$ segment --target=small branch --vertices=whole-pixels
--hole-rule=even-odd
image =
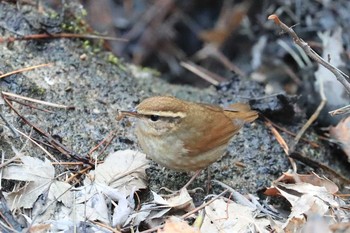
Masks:
[[[346,114],[350,113],[350,105],[345,106],[343,107],[329,112],[330,115],[333,116],[337,115]]]
[[[1,224],[0,229],[4,230],[1,232],[22,232],[23,228],[22,230],[21,224],[17,222],[11,211],[7,205],[7,202],[1,190],[0,193],[0,218],[4,220],[6,224]]]
[[[84,34],[64,33],[60,33],[58,34],[36,34],[28,35],[20,37],[15,37],[1,38],[0,36],[0,43],[6,42],[10,42],[28,40],[50,39],[59,38],[72,38],[91,39],[100,39],[114,41],[118,41],[125,42],[129,41],[127,39],[119,38],[104,36],[89,34]]]
[[[269,120],[272,125],[276,128],[294,137],[296,137],[296,134],[290,131],[283,127],[278,125],[270,120],[266,117],[265,118]],[[312,147],[317,148],[319,147],[318,143],[317,143],[314,141],[307,140],[306,138],[302,138],[300,139],[307,143],[311,145]]]
[[[295,173],[297,173],[297,168],[296,163],[293,158],[290,157],[290,150],[288,146],[288,145],[283,138],[275,128],[272,124],[271,121],[266,118],[265,117],[265,122],[264,122],[266,126],[270,129],[272,133],[275,137],[277,141],[280,145],[284,151],[288,158],[291,164],[292,168]]]
[[[209,201],[204,203],[200,206],[185,214],[180,217],[181,219],[185,219],[187,218],[193,214],[204,208],[212,203],[220,197],[222,196],[230,190],[226,189],[225,190],[213,198]]]
[[[53,64],[49,63],[47,64],[42,64],[34,66],[23,68],[7,73],[6,73],[2,75],[0,75],[0,79],[14,74],[19,73],[20,73],[31,70],[38,68],[47,66],[51,66]]]
[[[15,102],[21,105],[26,106],[32,109],[36,109],[36,110],[48,113],[54,113],[54,112],[47,109],[37,107],[33,105],[24,103],[25,102],[20,101],[10,97],[8,97],[8,100],[14,102]]]
[[[68,157],[72,157],[76,160],[84,162],[84,163],[89,165],[94,166],[94,163],[90,161],[90,160],[79,155],[75,152],[69,149],[57,140],[55,139],[48,133],[39,127],[32,123],[23,116],[20,114],[18,110],[14,108],[10,101],[9,101],[7,96],[2,93],[2,96],[7,105],[27,124],[30,126],[37,132],[44,137],[46,141],[47,141],[57,150],[61,153]]]
[[[14,137],[14,138],[18,138],[19,136],[12,125],[8,122],[6,118],[3,116],[1,112],[0,113],[0,117],[4,122],[8,128],[9,128],[12,133]]]
[[[180,65],[186,69],[192,72],[208,82],[215,86],[218,86],[224,79],[221,78],[217,75],[199,66],[189,62],[180,62]]]
[[[88,152],[88,156],[91,158],[92,157],[92,153],[95,151],[104,144],[106,145],[103,147],[101,152],[96,156],[95,160],[97,160],[107,148],[115,137],[118,130],[114,130],[110,132],[98,145],[93,148]]]
[[[280,20],[277,15],[273,14],[268,17],[269,20],[274,20],[275,24],[281,27],[283,31],[287,32],[293,39],[293,41],[303,49],[307,55],[333,73],[337,79],[345,88],[348,94],[350,94],[350,80],[348,75],[343,72],[326,61],[313,50],[305,41],[298,37],[298,36],[294,31],[293,29],[289,27],[281,21]]]
[[[32,102],[36,103],[53,107],[58,108],[70,109],[74,109],[76,107],[72,106],[69,106],[53,103],[45,101],[35,99],[28,97],[23,96],[12,93],[2,91],[2,95],[9,96],[21,99]]]
[[[309,127],[318,117],[321,111],[324,107],[327,101],[324,92],[324,88],[323,81],[321,81],[320,84],[320,91],[321,101],[317,109],[316,110],[309,119],[304,125],[298,133],[294,139],[294,141],[291,147],[291,151],[294,151],[297,144],[302,136]]]

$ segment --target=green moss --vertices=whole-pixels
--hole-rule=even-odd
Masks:
[[[89,40],[85,40],[83,43],[83,48],[86,50],[90,50],[91,49],[91,45]]]
[[[84,18],[85,17],[88,15],[87,11],[83,8],[81,10],[81,14]]]
[[[35,84],[34,84],[30,87],[30,91],[33,95],[40,96],[44,95],[46,93],[46,89],[43,88]]]
[[[53,11],[49,13],[49,18],[54,19],[58,19],[59,18],[59,14],[57,12]]]
[[[142,70],[144,72],[152,74],[152,76],[157,76],[158,78],[161,74],[158,70],[151,68],[147,67],[143,67]]]
[[[114,55],[110,53],[107,58],[107,61],[112,64],[117,65],[120,63],[119,59]]]
[[[89,26],[85,19],[87,15],[87,11],[85,9],[81,9],[77,11],[76,11],[74,15],[72,14],[67,17],[62,24],[61,27],[65,32],[81,34],[87,33]]]

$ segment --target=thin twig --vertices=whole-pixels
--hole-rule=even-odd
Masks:
[[[48,113],[54,113],[54,112],[47,109],[37,107],[30,104],[27,104],[21,101],[9,97],[8,99],[13,102],[15,102],[24,106],[26,106],[33,109],[37,109],[36,110]]]
[[[36,103],[53,107],[58,108],[71,109],[76,108],[73,106],[69,106],[58,104],[53,103],[45,101],[35,99],[28,97],[23,96],[12,93],[2,91],[2,95],[9,96],[21,99],[32,102]]]
[[[243,71],[229,60],[218,48],[214,48],[213,53],[209,53],[209,55],[217,59],[227,68],[231,71],[235,73],[241,77],[243,78],[247,76],[245,72]]]
[[[280,144],[288,158],[291,164],[292,168],[295,173],[297,173],[297,167],[295,161],[290,156],[289,158],[290,153],[290,149],[289,149],[288,145],[283,138],[279,133],[274,127],[270,121],[266,118],[265,119],[265,124],[271,131],[277,140],[278,143]]]
[[[9,159],[5,162],[2,162],[0,165],[0,169],[6,166],[14,161],[18,159],[20,159],[21,155],[17,155]]]
[[[90,161],[90,160],[79,155],[75,152],[69,149],[57,140],[55,139],[48,133],[39,127],[32,123],[19,113],[19,111],[15,108],[14,107],[9,100],[8,100],[6,95],[2,95],[2,96],[4,100],[7,104],[24,122],[32,127],[35,131],[44,136],[45,139],[61,153],[68,157],[72,157],[78,161],[82,161],[87,164],[94,166],[94,163]]]
[[[7,202],[1,190],[0,192],[0,212],[1,216],[0,217],[5,220],[6,224],[6,225],[0,221],[1,225],[0,229],[4,230],[2,231],[5,232],[22,232],[22,228],[20,223],[17,222],[8,206],[7,207]]]
[[[122,232],[118,230],[113,228],[110,226],[106,225],[106,224],[95,221],[92,221],[90,222],[96,225],[102,227],[100,228],[104,228],[114,233],[120,233]]]
[[[192,215],[193,214],[197,212],[205,207],[209,205],[220,197],[224,195],[224,194],[230,190],[226,189],[224,191],[219,194],[209,201],[205,203],[204,203],[200,206],[185,214],[180,217],[181,219],[185,219]]]
[[[17,41],[32,40],[47,39],[60,38],[72,38],[91,39],[101,39],[105,40],[116,41],[127,42],[128,40],[123,38],[119,38],[104,36],[89,34],[82,34],[64,33],[60,33],[56,34],[37,34],[27,35],[20,37],[16,37],[0,38],[0,43],[5,42],[12,42]]]
[[[54,161],[58,163],[60,162],[58,161],[57,161],[51,153],[50,153],[44,148],[33,139],[29,136],[19,130],[15,128],[13,129],[20,134],[25,137],[40,148],[42,150]],[[10,159],[2,164],[0,164],[0,168],[1,168],[6,165],[21,157],[16,155],[16,156]]]
[[[296,134],[290,131],[283,127],[278,125],[270,120],[270,122],[273,126],[282,131],[294,137],[296,136]],[[311,146],[316,148],[319,147],[318,143],[317,143],[313,141],[311,141],[303,137],[300,139],[307,143],[311,145]],[[265,117],[263,117],[267,119],[269,118]]]
[[[296,152],[292,152],[289,156],[303,163],[312,168],[317,169],[321,169],[326,173],[333,176],[332,179],[332,181],[338,183],[338,184],[349,185],[350,183],[350,179],[344,176],[326,165],[310,158],[302,155],[300,153]]]
[[[303,126],[294,139],[294,141],[291,147],[291,151],[294,151],[297,144],[302,136],[309,127],[318,117],[321,111],[324,107],[327,101],[324,92],[324,88],[323,81],[321,81],[320,84],[320,91],[321,101],[317,109],[316,110],[309,119]]]
[[[96,159],[100,157],[101,155],[107,148],[115,137],[118,130],[116,130],[118,129],[114,130],[107,135],[100,143],[89,151],[88,156],[91,157],[92,153],[98,149],[101,145],[105,143],[106,144],[102,149],[100,153],[96,156]]]
[[[87,167],[81,170],[80,170],[76,173],[70,177],[64,182],[69,183],[78,176],[83,174],[89,170],[92,169],[92,166],[88,165]]]
[[[293,41],[303,49],[307,55],[333,73],[337,79],[345,88],[348,94],[350,94],[350,80],[348,75],[343,72],[326,61],[320,56],[302,39],[298,37],[298,36],[291,27],[289,27],[281,21],[280,20],[276,14],[273,14],[268,17],[269,20],[274,20],[275,24],[279,26],[293,38]]]
[[[333,116],[337,115],[346,114],[350,113],[350,105],[345,106],[343,107],[329,112],[330,115]]]
[[[220,78],[219,77],[219,76],[193,63],[187,62],[180,62],[180,65],[186,69],[192,72],[200,77],[205,80],[212,84],[212,85],[217,86],[224,80]]]
[[[51,162],[52,165],[72,165],[70,166],[84,165],[84,163],[82,162],[64,162],[60,161],[62,162]]]
[[[14,138],[18,138],[19,135],[17,133],[14,128],[6,119],[2,114],[0,111],[0,117],[4,122],[6,125],[10,130],[14,136]]]
[[[7,73],[6,73],[2,75],[0,75],[0,79],[14,74],[19,73],[20,73],[31,70],[38,68],[47,66],[51,66],[52,64],[53,63],[48,63],[46,64],[42,64],[34,66],[24,68],[20,69]]]

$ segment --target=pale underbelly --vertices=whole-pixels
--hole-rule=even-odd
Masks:
[[[194,171],[205,168],[220,158],[224,153],[228,144],[226,144],[218,147],[203,153],[189,156],[188,154],[188,150],[184,149],[181,141],[176,138],[171,139],[167,141],[166,140],[154,138],[150,140],[139,140],[140,145],[148,157],[157,163],[167,168],[179,171]]]

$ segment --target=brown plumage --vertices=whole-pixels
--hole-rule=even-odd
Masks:
[[[249,105],[238,103],[231,105],[226,109],[214,105],[193,103],[172,97],[160,96],[145,99],[136,108],[136,113],[124,113],[124,114],[136,116],[138,120],[136,131],[140,146],[143,150],[151,159],[160,164],[173,170],[186,171],[195,171],[206,167],[217,160],[223,155],[232,136],[238,132],[244,124],[254,121],[258,116],[257,112],[250,109]]]

